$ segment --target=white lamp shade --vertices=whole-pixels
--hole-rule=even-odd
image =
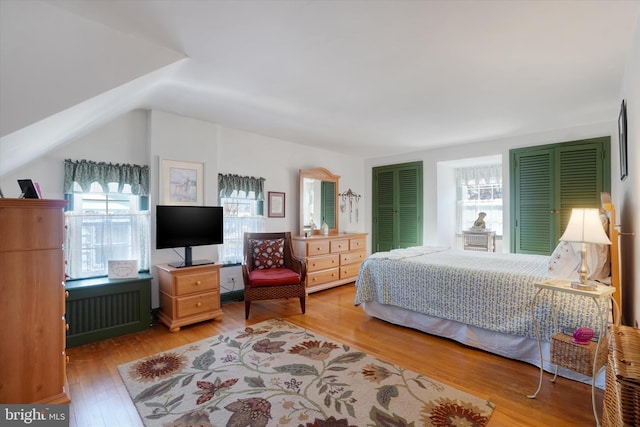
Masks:
[[[570,242],[592,243],[601,244],[612,244],[605,232],[600,217],[599,210],[595,208],[573,208],[569,222],[565,231],[560,240]]]

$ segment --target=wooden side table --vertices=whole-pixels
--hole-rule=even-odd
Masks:
[[[603,351],[601,343],[606,339],[608,321],[609,301],[611,301],[615,310],[615,319],[619,319],[619,308],[612,296],[616,292],[614,287],[597,284],[596,290],[584,290],[571,287],[571,282],[567,280],[549,280],[533,284],[538,289],[531,303],[530,308],[537,340],[540,358],[540,376],[537,390],[533,394],[526,396],[534,399],[541,390],[544,371],[544,365],[540,332],[540,328],[535,316],[535,308],[542,293],[546,291],[551,293],[552,303],[552,315],[554,323],[554,330],[558,330],[557,320],[558,312],[558,308],[555,302],[555,296],[558,292],[576,295],[588,298],[595,304],[597,312],[597,319],[594,319],[593,325],[599,325],[601,333],[597,338],[591,371],[592,383],[592,404],[594,416],[597,426],[600,427],[600,423],[597,411],[595,395],[595,385],[597,374],[601,368],[598,363],[599,353]],[[556,361],[556,367],[552,382],[556,381],[559,361]],[[563,365],[563,367],[575,370],[572,366],[568,366]]]

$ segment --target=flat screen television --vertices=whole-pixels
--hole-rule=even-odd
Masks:
[[[177,268],[195,265],[210,264],[214,261],[204,260],[193,261],[192,256],[192,247],[197,246],[223,244],[223,208],[219,206],[188,206],[156,205],[156,249],[177,248],[184,248],[184,262],[168,264]]]

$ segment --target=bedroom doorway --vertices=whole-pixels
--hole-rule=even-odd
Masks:
[[[422,161],[377,167],[373,167],[372,192],[373,196],[372,205],[372,252],[376,252],[421,245],[423,238],[423,227],[422,223],[423,211],[423,184]]]

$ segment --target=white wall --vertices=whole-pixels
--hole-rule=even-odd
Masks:
[[[510,206],[509,187],[509,149],[605,136],[612,137],[612,143],[617,140],[616,133],[616,117],[610,121],[579,127],[546,132],[537,134],[464,145],[439,148],[390,157],[365,160],[366,187],[365,198],[367,204],[364,209],[366,224],[371,224],[372,167],[418,161],[423,161],[424,214],[423,244],[428,245],[451,246],[451,238],[455,233],[455,224],[451,220],[451,202],[441,203],[441,199],[447,200],[455,189],[453,182],[448,186],[439,182],[438,171],[438,164],[472,158],[483,159],[488,156],[497,156],[502,158],[503,166],[503,208],[505,213],[503,230],[502,251],[509,252],[510,230],[509,212]],[[446,178],[446,174],[440,177]]]
[[[299,205],[299,169],[324,167],[341,177],[339,191],[350,189],[360,194],[364,192],[363,160],[264,136],[225,127],[212,123],[160,111],[136,110],[122,116],[95,131],[42,156],[13,173],[3,176],[0,181],[5,197],[18,197],[20,191],[16,179],[29,178],[40,183],[45,198],[63,198],[63,159],[102,161],[116,163],[131,163],[150,166],[151,207],[160,203],[160,160],[164,159],[204,163],[204,201],[206,205],[217,205],[217,173],[265,177],[265,191],[285,192],[285,218],[266,218],[266,231],[289,231],[298,235]],[[223,292],[242,288],[242,279],[239,267],[222,268],[221,277]],[[152,214],[152,265],[178,261],[178,255],[171,249],[155,250],[155,219]],[[369,227],[362,219],[357,223],[349,223],[347,214],[340,214],[340,231],[366,231]],[[193,259],[217,259],[217,246],[193,247]],[[152,306],[156,308],[159,304],[157,279],[152,283]]]
[[[640,236],[640,196],[638,192],[640,188],[640,40],[640,19],[639,17],[632,49],[630,53],[621,90],[620,98],[626,100],[627,106],[628,168],[628,176],[623,182],[617,178],[612,180],[614,184],[613,200],[617,209],[618,221],[622,235],[620,239],[622,280],[623,320],[626,325],[636,326],[640,320],[640,247],[638,243]],[[611,171],[614,177],[619,177],[619,153],[616,136],[612,140],[616,148],[612,163],[617,167]]]

